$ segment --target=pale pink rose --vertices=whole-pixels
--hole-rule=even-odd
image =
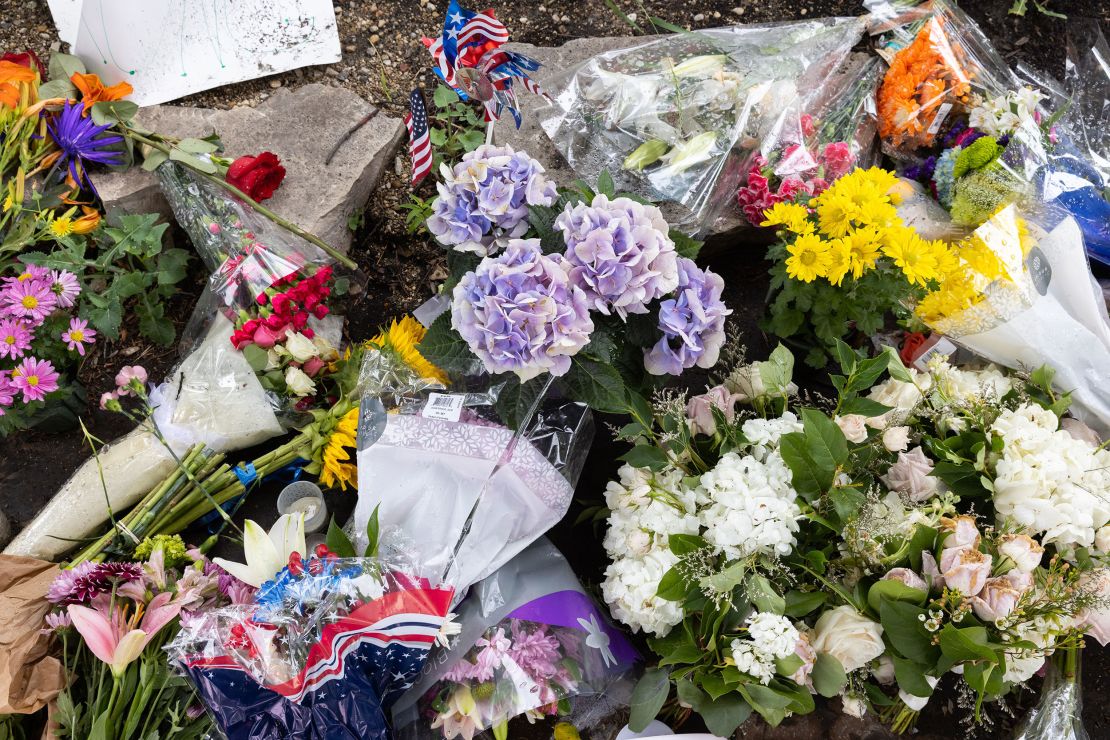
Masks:
[[[883,445],[888,451],[895,452],[900,452],[904,451],[908,448],[910,427],[906,426],[897,426],[893,427],[888,427],[884,432],[882,436]]]
[[[906,586],[928,592],[929,588],[925,580],[920,576],[910,569],[904,568],[894,568],[887,572],[880,580],[896,580],[901,582]]]
[[[310,377],[314,377],[325,367],[326,363],[319,357],[313,357],[303,363],[302,370]]]
[[[932,552],[925,549],[922,553],[922,571],[926,580],[930,586],[930,590],[939,590],[943,588],[944,584],[944,579],[941,573],[935,558]]]
[[[858,414],[849,414],[842,417],[837,415],[834,420],[845,436],[850,442],[857,443],[863,443],[867,438],[868,432],[866,424],[866,417]]]
[[[1072,438],[1086,443],[1092,447],[1096,448],[1100,446],[1101,440],[1098,434],[1086,424],[1077,419],[1067,417],[1060,420],[1060,428],[1068,433]]]
[[[941,532],[948,535],[943,541],[943,548],[948,549],[977,549],[981,539],[976,523],[975,517],[967,515],[961,515],[954,518],[941,517]]]
[[[690,423],[691,430],[696,434],[711,436],[716,433],[716,422],[713,412],[714,407],[719,409],[727,421],[731,422],[735,417],[735,404],[744,397],[739,394],[733,394],[723,384],[709,389],[706,393],[690,398],[687,404],[686,413]]]
[[[975,613],[980,619],[991,622],[996,622],[1012,613],[1020,598],[1031,585],[1031,578],[1026,574],[1017,573],[1012,579],[1009,575],[988,579],[979,594],[972,599],[972,606]]]
[[[1015,568],[1023,573],[1030,573],[1038,567],[1044,554],[1044,548],[1031,537],[1021,534],[1008,534],[1003,536],[998,549],[1000,554],[1007,557],[1014,562]]]
[[[285,337],[286,331],[284,328],[277,330],[272,329],[264,324],[260,324],[256,329],[253,338],[254,343],[263,349],[269,349]]]
[[[906,494],[912,502],[922,502],[937,492],[938,480],[931,475],[934,466],[921,447],[916,447],[908,452],[900,452],[896,461],[882,478],[885,484],[893,491]]]
[[[947,587],[959,591],[966,597],[975,596],[983,589],[991,573],[992,557],[972,548],[946,548],[942,553],[940,565]]]
[[[1086,608],[1077,615],[1075,621],[1075,627],[1086,630],[1086,634],[1098,641],[1100,645],[1105,646],[1110,643],[1110,607],[1104,606],[1098,609]],[[1098,595],[1100,603],[1105,604],[1110,600],[1110,569],[1103,568],[1081,574],[1079,584],[1083,589]]]
[[[806,686],[809,682],[809,677],[815,664],[817,656],[816,652],[810,643],[810,637],[808,632],[800,631],[798,640],[795,647],[795,654],[802,660],[802,664],[789,678],[800,686]]]

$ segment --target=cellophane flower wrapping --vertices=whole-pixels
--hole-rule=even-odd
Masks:
[[[979,267],[991,262],[991,270],[969,269],[966,299],[945,304],[945,287],[924,299],[917,312],[931,328],[987,360],[1013,369],[1030,371],[1045,364],[1055,369],[1055,387],[1072,395],[1072,413],[1104,436],[1110,431],[1110,387],[1105,380],[1110,361],[1110,320],[1100,288],[1090,272],[1084,249],[1083,234],[1075,220],[1067,217],[1048,233],[1020,217],[1016,207],[1008,206],[975,230],[967,248],[985,249],[991,256],[986,260],[974,260]]]
[[[801,197],[819,195],[835,180],[857,167],[865,169],[876,163],[875,136],[875,91],[882,72],[881,60],[860,54],[849,57],[809,91],[803,91],[794,103],[778,119],[743,166],[743,181],[738,193],[738,203],[747,222],[757,227],[764,219],[763,212],[779,202],[791,202]]]
[[[664,37],[593,56],[550,85],[554,103],[540,125],[579,176],[592,183],[605,171],[613,177],[618,189],[661,203],[669,224],[690,233],[708,230],[725,207],[734,202],[744,162],[803,90],[811,89],[843,60],[863,34],[863,20],[855,18],[835,18],[797,22],[726,27]]]
[[[329,267],[333,261],[323,250],[288,231],[235,198],[218,186],[199,177],[172,161],[158,167],[157,174],[162,190],[174,213],[176,219],[189,236],[197,252],[210,272],[209,287],[221,300],[222,310],[233,319],[243,310],[256,309],[261,305],[269,305],[273,295],[312,277],[322,268]]]
[[[392,704],[417,680],[444,622],[453,593],[451,588],[414,575],[411,564],[374,558],[338,558],[331,556],[292,562],[256,592],[253,602],[200,613],[182,623],[181,631],[167,648],[171,661],[191,682],[223,735],[230,740],[277,740],[281,738],[364,738],[387,740],[391,737],[386,717]]]
[[[522,384],[481,374],[473,357],[441,378],[423,377],[388,353],[370,350],[364,358],[360,380],[362,391],[358,437],[359,500],[348,528],[357,548],[366,540],[366,525],[377,508],[383,552],[394,550],[411,554],[435,577],[445,577],[461,596],[468,586],[491,574],[559,521],[568,509],[593,436],[593,419],[587,405],[552,397],[548,376]]]
[[[632,689],[630,677],[640,656],[620,631],[615,629],[593,599],[586,594],[563,555],[545,538],[541,538],[473,588],[457,613],[461,630],[448,649],[437,648],[429,670],[392,708],[396,736],[400,739],[468,737],[526,713],[533,719],[548,716],[560,716],[583,732],[613,709],[627,703]]]
[[[1066,677],[1054,663],[1050,663],[1037,706],[1032,709],[1015,734],[1013,740],[1090,740],[1082,721],[1082,689],[1078,675],[1072,678]]]

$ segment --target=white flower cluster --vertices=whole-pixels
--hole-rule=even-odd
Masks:
[[[1035,404],[1026,404],[1015,410],[1004,410],[992,426],[992,432],[1004,439],[1002,457],[996,464],[994,504],[1000,517],[1015,522],[1027,530],[1040,534],[1043,543],[1054,543],[1058,548],[1089,547],[1107,543],[1107,536],[1100,536],[1099,530],[1110,524],[1110,451],[1095,448],[1060,429],[1056,415]]]
[[[794,654],[801,635],[787,617],[768,612],[757,612],[748,618],[748,626],[749,640],[734,639],[730,645],[732,658],[738,670],[755,678],[763,684],[769,683],[775,672],[775,661]]]
[[[695,496],[683,483],[681,471],[671,470],[655,473],[626,464],[619,470],[619,480],[610,482],[605,493],[606,502],[611,512],[604,545],[612,561],[606,570],[602,593],[614,617],[637,631],[663,636],[682,620],[683,612],[680,603],[659,598],[656,594],[661,579],[680,559],[669,550],[669,535],[674,534],[698,534],[700,524],[695,512]]]
[[[715,468],[702,476],[696,492],[700,521],[705,530],[703,537],[731,560],[760,552],[779,555],[789,554],[793,547],[801,511],[796,501],[797,495],[792,486],[792,475],[777,451],[771,451],[763,463],[752,455],[744,456],[731,452],[721,457]]]
[[[772,419],[753,418],[745,421],[742,426],[743,435],[752,445],[751,454],[761,461],[765,461],[772,449],[777,448],[780,438],[785,434],[803,431],[803,426],[795,414],[787,411],[780,417]]]
[[[1039,92],[1027,87],[1023,87],[1018,90],[987,99],[971,110],[969,117],[970,126],[996,138],[1014,133],[1017,129],[1028,125],[1037,126],[1036,113],[1037,105],[1044,96]]]

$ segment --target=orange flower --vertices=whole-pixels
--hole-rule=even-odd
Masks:
[[[73,233],[80,234],[87,234],[96,229],[100,222],[101,217],[99,211],[93,208],[86,206],[81,207],[83,215],[72,222]]]
[[[85,114],[96,102],[121,100],[133,92],[133,88],[128,82],[122,82],[106,88],[97,74],[93,73],[88,74],[74,73],[70,79],[81,93]]]
[[[19,106],[21,95],[20,83],[34,83],[37,79],[37,74],[33,69],[13,62],[4,60],[0,62],[0,105],[10,108],[15,108]]]
[[[878,93],[879,128],[881,137],[896,148],[904,147],[917,148],[931,145],[940,127],[937,117],[948,113],[952,105],[965,102],[970,89],[970,80],[960,61],[959,50],[950,43],[938,18],[934,17],[922,27],[911,44],[897,53],[891,63]],[[947,103],[950,108],[941,110]]]

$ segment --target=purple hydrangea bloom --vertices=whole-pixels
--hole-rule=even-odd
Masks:
[[[725,318],[732,313],[721,300],[725,282],[721,277],[707,270],[703,271],[690,259],[678,258],[678,292],[676,297],[663,301],[659,311],[659,327],[664,335],[651,350],[645,352],[645,368],[654,375],[677,375],[692,367],[711,368],[716,364],[725,338]]]
[[[510,146],[483,145],[464,156],[454,168],[441,167],[442,182],[437,185],[439,196],[433,204],[433,214],[426,222],[427,227],[440,243],[460,251],[468,251],[484,256],[497,252],[506,239],[520,237],[528,230],[529,205],[549,206],[556,201],[556,185],[545,177],[543,166],[524,152],[517,152]]]
[[[559,377],[571,368],[570,358],[586,345],[594,328],[585,293],[571,282],[564,257],[543,255],[538,239],[508,241],[503,253],[495,257],[486,257],[474,271],[465,275],[453,291],[452,324],[491,373],[515,372],[523,382],[545,371]]]
[[[623,319],[628,313],[639,314],[648,312],[647,304],[672,292],[678,284],[677,257],[673,241],[668,237],[669,227],[658,208],[621,197],[611,201],[603,194],[598,194],[590,204],[568,205],[554,223],[555,228],[563,232],[572,281],[585,291],[593,308],[608,315],[611,308]]]

